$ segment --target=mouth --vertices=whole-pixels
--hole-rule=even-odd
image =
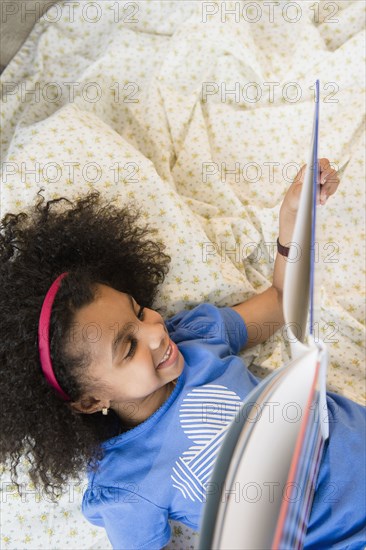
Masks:
[[[156,365],[155,369],[164,368],[165,366],[169,366],[175,362],[177,354],[176,345],[170,340],[168,347],[165,353],[160,362]]]

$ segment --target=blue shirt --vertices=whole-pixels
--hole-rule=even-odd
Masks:
[[[83,497],[82,512],[91,523],[105,528],[113,548],[148,550],[160,549],[169,542],[171,531],[167,518],[177,520],[198,531],[205,501],[205,486],[210,479],[217,454],[228,427],[245,397],[260,381],[248,371],[238,353],[245,345],[248,337],[245,323],[236,311],[228,307],[219,308],[205,302],[189,311],[182,311],[165,322],[171,339],[175,342],[184,358],[184,368],[172,393],[159,409],[140,425],[103,443],[104,454],[98,473],[88,472],[89,484]],[[330,416],[330,443],[326,443],[305,545],[308,550],[333,547],[352,550],[361,549],[361,538],[365,543],[366,535],[362,532],[365,515],[361,500],[365,498],[364,488],[359,488],[365,476],[358,467],[363,455],[362,429],[365,430],[365,408],[335,394],[328,394],[327,398]],[[350,470],[345,462],[350,459],[358,461],[357,467]],[[358,472],[357,483],[350,480],[350,476]],[[340,541],[340,546],[330,546],[330,541]],[[329,491],[338,491],[338,499]],[[336,415],[337,421],[331,422]]]

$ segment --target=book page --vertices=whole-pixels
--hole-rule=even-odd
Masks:
[[[236,445],[220,497],[221,504],[216,521],[212,547],[222,550],[238,550],[243,548],[258,549],[270,548],[284,493],[295,446],[305,413],[318,361],[318,348],[307,349],[301,359],[296,359],[266,397],[264,402],[259,399],[251,421],[249,441],[244,428]],[[258,517],[262,528],[258,528]]]
[[[315,249],[314,245],[315,239],[315,219],[317,196],[319,192],[318,163],[317,153],[318,147],[318,124],[319,102],[319,81],[317,81],[317,88],[312,137],[300,198],[299,206],[285,271],[283,297],[283,305],[284,317],[290,341],[291,352],[293,358],[298,357],[309,347],[308,336],[309,332],[307,324],[310,303],[311,307],[311,327],[312,325],[312,313],[314,309],[313,295],[314,291],[314,274],[315,266],[314,255]]]

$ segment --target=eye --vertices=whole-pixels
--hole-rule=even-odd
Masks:
[[[139,320],[143,320],[145,316],[144,309],[146,309],[142,306],[139,311],[137,315],[137,317]]]
[[[137,346],[137,341],[135,338],[131,338],[130,341],[131,343],[129,351],[125,358],[130,358],[134,356]],[[146,309],[142,306],[143,307],[140,307],[137,317],[139,320],[143,320],[145,316],[144,309]]]

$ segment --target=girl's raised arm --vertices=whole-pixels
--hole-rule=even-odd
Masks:
[[[249,348],[266,341],[275,332],[283,326],[284,322],[282,300],[283,284],[287,257],[277,252],[274,268],[273,281],[271,286],[263,292],[243,302],[232,307],[243,319],[247,326],[248,338],[245,348]],[[291,242],[295,223],[306,165],[304,165],[298,173],[286,194],[280,209],[279,232],[279,244],[285,245]],[[339,179],[335,170],[331,168],[328,158],[319,159],[320,167],[320,183],[321,187],[320,198],[320,204],[324,205],[330,195],[334,194],[339,184]]]

